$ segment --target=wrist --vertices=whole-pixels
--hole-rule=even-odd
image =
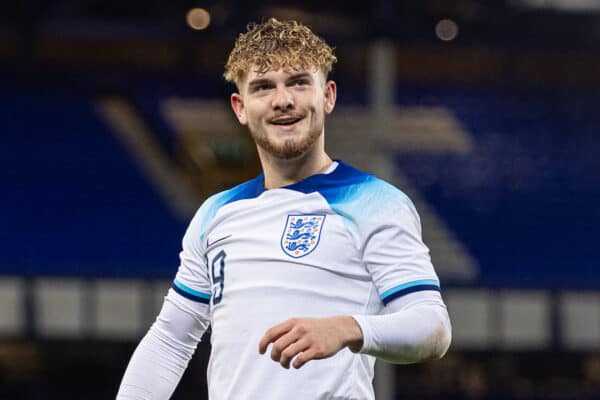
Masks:
[[[354,318],[350,316],[341,317],[343,320],[344,331],[346,334],[344,339],[344,345],[349,348],[352,352],[356,353],[360,351],[363,346],[363,334],[360,326]]]

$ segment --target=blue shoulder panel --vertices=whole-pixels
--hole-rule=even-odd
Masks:
[[[254,179],[245,182],[230,189],[216,194],[207,199],[198,212],[202,213],[201,218],[201,227],[200,231],[202,240],[206,231],[206,229],[220,208],[230,203],[241,200],[254,198],[261,194],[264,190],[264,177],[262,173]]]
[[[354,168],[338,160],[339,166],[331,174],[317,174],[295,184],[283,187],[305,193],[319,192],[325,198],[332,209],[341,216],[355,222],[358,216],[363,216],[367,213],[386,209],[386,204],[401,203],[409,207],[418,219],[418,215],[410,199],[401,191],[394,186],[372,175]]]

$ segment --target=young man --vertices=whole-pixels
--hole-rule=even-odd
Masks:
[[[302,24],[271,19],[259,25],[250,25],[247,33],[240,35],[226,65],[225,78],[236,83],[239,92],[231,96],[231,106],[240,123],[247,126],[256,144],[264,173],[255,179],[210,197],[198,210],[184,236],[180,267],[158,318],[135,351],[122,382],[117,399],[166,399],[170,397],[208,324],[212,325],[212,353],[207,373],[210,399],[373,399],[374,356],[396,363],[410,363],[443,357],[450,343],[450,321],[440,294],[440,286],[421,236],[419,217],[410,200],[403,193],[386,182],[330,158],[324,150],[324,119],[333,111],[336,99],[336,84],[326,78],[336,60],[329,46]]]

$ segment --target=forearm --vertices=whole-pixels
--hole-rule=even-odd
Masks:
[[[409,305],[398,305],[389,307],[390,313],[382,315],[361,315],[353,316],[360,327],[363,335],[363,344],[359,351],[395,363],[412,363],[441,358],[448,349],[451,339],[451,326],[446,308],[442,301],[434,298],[416,301]],[[354,351],[358,350],[350,348]]]
[[[192,356],[198,343],[208,324],[183,309],[167,299],[157,319],[136,349],[130,361],[121,383],[116,400],[155,400],[168,399],[172,395]]]
[[[118,400],[136,400],[169,399],[176,387],[187,365],[189,357],[169,352],[169,347],[165,345],[152,327],[139,344],[130,361],[121,383],[117,397]]]

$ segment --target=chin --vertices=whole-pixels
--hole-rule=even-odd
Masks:
[[[301,156],[308,151],[308,147],[304,146],[290,145],[285,145],[282,147],[271,148],[270,151],[272,154],[281,159],[288,159],[286,160],[297,158]]]
[[[290,160],[300,157],[310,151],[320,136],[321,131],[316,130],[313,132],[304,132],[300,133],[291,131],[282,133],[280,132],[275,133],[271,132],[266,135],[253,135],[256,144],[268,153],[280,159]]]

